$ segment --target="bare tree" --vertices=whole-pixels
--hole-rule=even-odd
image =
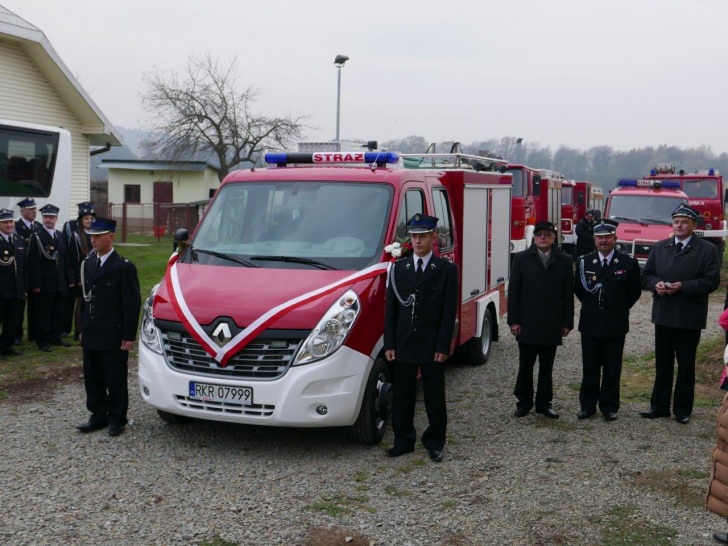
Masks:
[[[237,85],[236,58],[226,64],[207,52],[201,56],[189,56],[185,74],[180,75],[174,71],[146,73],[144,79],[147,88],[142,100],[145,108],[156,115],[150,125],[151,137],[146,143],[146,149],[160,158],[173,161],[188,160],[201,155],[216,157],[220,165],[219,180],[223,179],[235,166],[246,161],[255,162],[263,151],[281,150],[301,137],[304,117],[269,117],[253,112],[252,107],[259,93],[252,86],[240,91]]]

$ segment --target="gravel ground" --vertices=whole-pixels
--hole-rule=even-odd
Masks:
[[[599,418],[577,422],[580,358],[578,333],[570,335],[557,353],[554,408],[562,414],[558,422],[533,414],[520,420],[511,416],[516,404],[512,392],[517,366],[517,346],[502,323],[500,341],[485,367],[453,366],[447,375],[450,427],[445,462],[432,464],[420,445],[414,454],[390,461],[381,449],[392,444],[391,431],[381,446],[365,447],[351,443],[345,430],[333,429],[314,430],[274,429],[204,422],[175,427],[165,424],[140,399],[132,376],[131,423],[125,434],[112,440],[104,432],[80,436],[72,427],[86,419],[82,384],[61,385],[50,399],[30,404],[0,403],[0,544],[200,544],[219,537],[236,545],[309,544],[311,528],[340,528],[375,545],[476,544],[604,544],[609,532],[621,532],[622,541],[610,544],[712,544],[712,531],[728,529],[728,525],[702,507],[714,434],[715,407],[698,407],[687,427],[666,419],[647,421],[637,415],[647,404],[624,402],[617,422],[608,423]],[[650,297],[645,293],[633,312],[627,351],[631,355],[651,351]],[[711,305],[707,337],[723,335],[715,322],[722,307],[722,293]],[[424,411],[420,403],[417,428],[424,427]]]

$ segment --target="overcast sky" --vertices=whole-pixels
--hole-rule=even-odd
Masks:
[[[72,0],[0,0],[2,5],[41,29],[92,98],[114,124],[130,128],[143,127],[148,114],[141,106],[142,74],[156,69],[183,69],[190,54],[209,52],[223,59],[238,58],[240,87],[259,87],[258,111],[270,115],[309,115],[307,140],[330,140],[335,138],[337,71],[332,62],[338,53],[351,57],[342,70],[341,109],[341,138],[387,140],[419,134],[429,141],[457,140],[464,143],[506,136],[522,137],[526,143],[584,149],[602,143],[620,150],[664,144],[686,147],[709,145],[715,153],[728,152],[728,3],[724,0],[527,0],[421,1],[401,0],[354,2],[311,0],[208,0],[204,1],[120,0],[108,2]]]

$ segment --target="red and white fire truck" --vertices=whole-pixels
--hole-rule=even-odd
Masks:
[[[725,238],[728,233],[723,201],[724,195],[723,177],[714,168],[687,173],[683,170],[676,172],[674,165],[660,164],[652,170],[646,179],[651,180],[678,182],[682,191],[687,194],[689,205],[701,214],[701,218],[698,228],[698,233],[704,238],[717,246],[721,257],[725,249]]]
[[[679,182],[642,179],[620,179],[616,188],[609,195],[603,216],[618,221],[617,236],[617,248],[636,258],[641,266],[644,265],[655,242],[669,237],[672,233],[672,212],[681,204],[688,202],[688,197],[680,188]]]
[[[446,159],[417,155],[419,168],[402,168],[402,156],[389,152],[268,153],[269,168],[235,171],[226,177],[188,243],[173,255],[164,278],[145,303],[140,339],[138,380],[141,395],[167,423],[178,423],[193,418],[271,426],[316,427],[351,426],[356,441],[375,445],[383,438],[390,395],[390,368],[383,355],[384,302],[387,270],[392,258],[384,248],[406,237],[406,220],[419,211],[439,217],[438,252],[458,265],[460,285],[458,320],[452,346],[468,363],[484,364],[498,335],[498,322],[505,309],[506,286],[509,274],[510,175],[479,170],[496,161],[455,153]]]
[[[556,227],[561,226],[561,212],[563,175],[546,169],[536,169],[523,165],[509,164],[505,170],[512,175],[511,224],[511,254],[527,249],[530,245],[533,237],[533,228],[536,222],[542,220],[550,220]]]
[[[597,210],[601,212],[603,207],[603,194],[602,189],[587,181],[566,180],[562,182],[562,216],[561,223],[562,249],[576,258],[576,238],[575,227],[577,222],[586,215],[586,210]]]

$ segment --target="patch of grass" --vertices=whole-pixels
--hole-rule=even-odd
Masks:
[[[354,496],[352,497],[327,497],[311,505],[310,509],[324,512],[333,517],[343,514],[348,514],[352,513],[351,507],[356,506],[362,506],[368,501],[368,497],[364,496]]]
[[[602,538],[601,544],[605,546],[650,546],[667,543],[677,534],[674,529],[653,525],[640,516],[635,506],[617,506],[610,510],[606,517],[601,520],[605,528]]]
[[[442,506],[445,508],[453,508],[457,506],[458,502],[454,499],[447,499],[443,502]]]
[[[635,473],[632,477],[634,484],[639,487],[644,487],[650,490],[666,494],[674,498],[676,506],[700,508],[704,506],[705,498],[705,485],[706,473],[689,469],[672,469],[651,470],[646,472]]]
[[[308,537],[302,542],[302,546],[337,546],[343,544],[355,546],[370,546],[370,540],[362,535],[338,528],[333,528],[313,527],[308,530]]]

